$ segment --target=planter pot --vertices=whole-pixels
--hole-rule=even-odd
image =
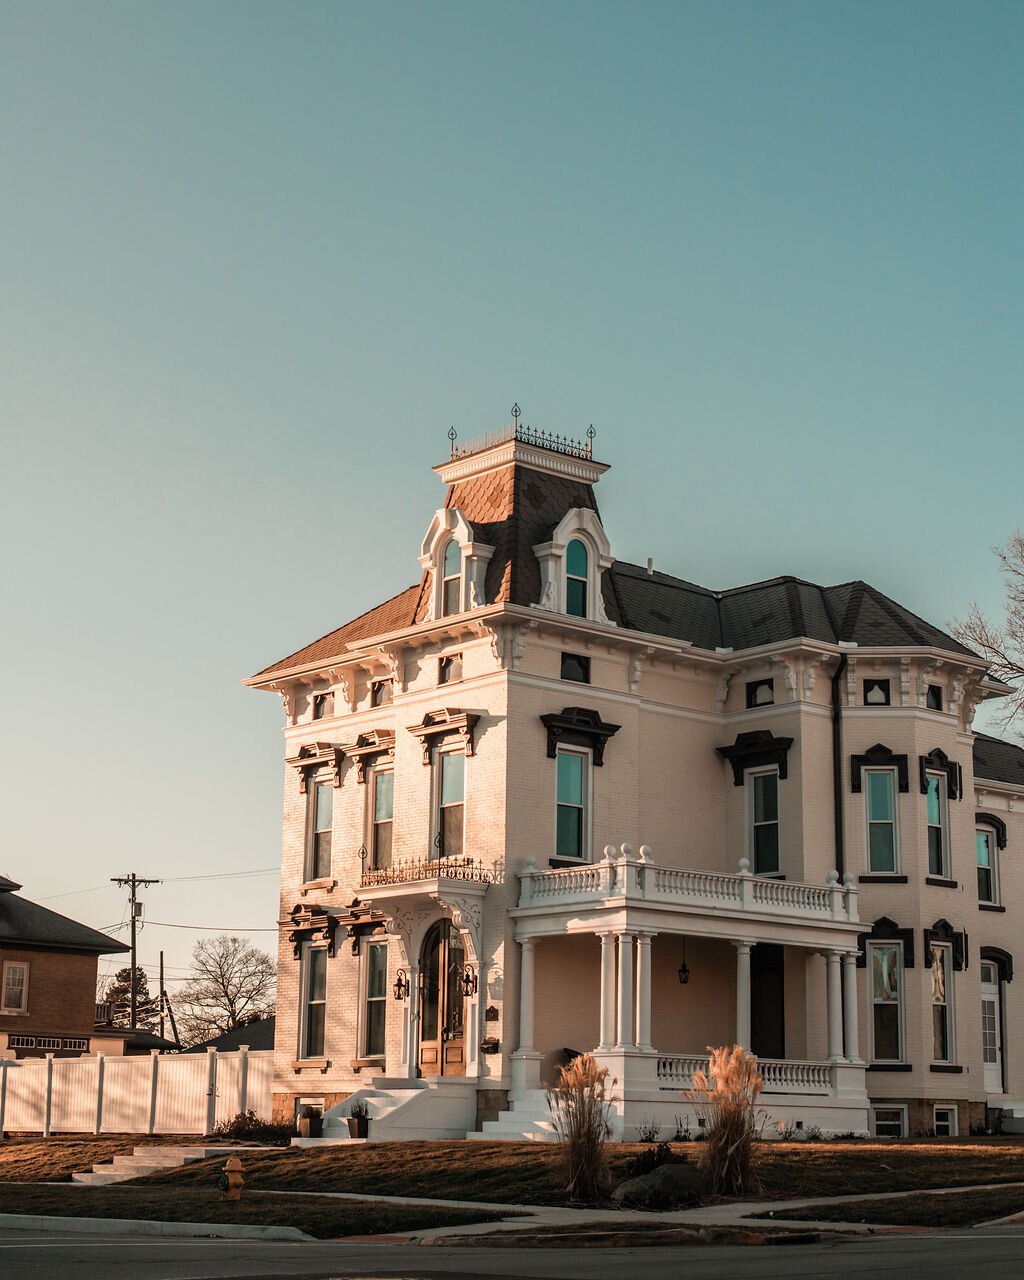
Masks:
[[[357,1138],[368,1138],[369,1117],[348,1117],[347,1121],[350,1137]]]
[[[318,1138],[322,1136],[323,1124],[323,1119],[322,1115],[306,1117],[300,1117],[298,1121],[298,1133],[300,1137],[307,1138]]]

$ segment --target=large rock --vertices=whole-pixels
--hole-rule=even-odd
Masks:
[[[687,1206],[699,1203],[702,1182],[700,1174],[695,1166],[682,1162],[671,1162],[659,1166],[650,1172],[626,1181],[613,1191],[612,1198],[626,1207],[653,1210],[663,1210]]]

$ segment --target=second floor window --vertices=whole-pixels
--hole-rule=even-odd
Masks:
[[[877,1062],[902,1061],[903,1053],[902,945],[898,943],[868,944],[868,955],[872,1010],[872,1058]]]
[[[464,849],[464,830],[465,756],[458,752],[442,752],[438,758],[438,812],[435,845],[439,858],[461,857]]]
[[[586,618],[588,602],[589,558],[586,546],[579,539],[574,539],[568,543],[566,554],[566,612],[571,615]]]
[[[950,962],[951,950],[947,945],[932,943],[931,948],[931,972],[933,1039],[933,1062],[950,1062],[954,1060],[953,1043],[951,973],[952,967]]]
[[[587,802],[589,787],[589,755],[581,751],[559,749],[557,753],[556,806],[556,834],[555,851],[557,857],[586,858],[588,837]]]
[[[780,869],[780,859],[778,789],[779,778],[776,770],[748,774],[750,817],[749,850],[751,857],[752,868],[755,874],[777,874]]]
[[[394,771],[375,770],[372,775],[373,783],[373,814],[371,838],[372,865],[375,870],[391,867],[392,857],[393,804],[394,790]]]
[[[309,796],[309,818],[306,866],[306,878],[310,881],[329,877],[331,869],[331,853],[333,818],[333,785],[326,781],[314,783]]]
[[[306,946],[303,954],[304,962],[302,1014],[302,1024],[300,1034],[300,1058],[323,1058],[325,1049],[327,954],[326,948]]]
[[[2,965],[2,990],[0,990],[0,1011],[7,1013],[21,1013],[28,1011],[28,980],[29,966],[27,962],[9,961]]]
[[[872,770],[865,773],[868,838],[868,870],[874,873],[895,873],[898,868],[898,855],[895,813],[895,800],[894,775],[891,770]]]
[[[947,780],[944,775],[929,773],[927,777],[927,798],[926,802],[928,841],[928,874],[935,877],[948,877],[949,872],[947,828]]]
[[[978,898],[981,903],[994,904],[998,902],[998,896],[996,870],[996,842],[995,833],[985,828],[978,828],[976,832],[976,845]]]

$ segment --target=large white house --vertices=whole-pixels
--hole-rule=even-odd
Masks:
[[[571,1052],[592,1051],[617,1077],[616,1131],[629,1138],[646,1118],[670,1130],[692,1113],[683,1093],[710,1046],[740,1042],[760,1058],[767,1124],[847,1132],[951,1134],[1012,1119],[1024,1091],[1024,1002],[1012,981],[1024,895],[1024,750],[971,731],[977,703],[1006,691],[964,646],[862,581],[827,587],[788,577],[717,592],[616,558],[600,521],[594,488],[606,469],[589,445],[536,434],[517,425],[465,448],[434,469],[448,493],[425,527],[417,584],[252,677],[247,684],[281,694],[285,708],[284,815],[275,1110],[290,1117],[302,1102],[325,1107],[325,1136],[340,1135],[353,1093],[369,1102],[373,1136],[544,1136],[544,1086]]]

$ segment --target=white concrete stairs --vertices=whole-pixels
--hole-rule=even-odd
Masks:
[[[357,1101],[365,1102],[369,1112],[369,1140],[414,1140],[463,1138],[475,1122],[476,1104],[476,1082],[454,1077],[414,1079],[375,1077],[368,1087],[361,1089],[325,1112],[322,1139],[297,1139],[297,1144],[303,1146],[326,1142],[363,1141],[349,1137],[347,1120],[352,1104]]]
[[[546,1092],[542,1089],[524,1091],[510,1097],[510,1109],[501,1112],[496,1120],[484,1122],[480,1132],[467,1132],[466,1137],[472,1140],[495,1141],[558,1141],[548,1105]]]
[[[1001,1131],[1005,1134],[1024,1134],[1024,1101],[1015,1100],[998,1104],[997,1108],[1001,1114]]]
[[[71,1180],[77,1184],[97,1186],[114,1184],[160,1171],[185,1165],[221,1154],[226,1156],[236,1149],[222,1146],[211,1147],[197,1146],[167,1146],[152,1145],[135,1147],[133,1154],[117,1156],[110,1162],[94,1164],[92,1172],[74,1172]]]

